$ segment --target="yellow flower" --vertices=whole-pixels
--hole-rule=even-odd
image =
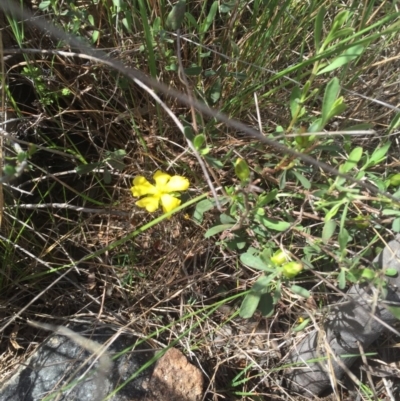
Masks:
[[[187,178],[180,176],[170,176],[169,174],[159,171],[157,171],[153,176],[156,185],[152,185],[144,176],[138,176],[133,179],[133,187],[131,187],[132,194],[135,198],[145,196],[136,202],[137,207],[145,208],[149,212],[153,212],[157,210],[160,202],[164,213],[171,211],[178,207],[181,203],[181,200],[170,194],[179,191],[184,191],[188,189],[189,185],[189,181]]]

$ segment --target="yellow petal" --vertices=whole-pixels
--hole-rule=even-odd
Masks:
[[[133,182],[133,186],[131,189],[132,193],[134,197],[139,197],[145,195],[150,195],[155,194],[158,192],[156,188],[149,182],[148,182],[146,178],[142,176],[138,176],[134,178]]]
[[[172,177],[168,174],[161,171],[157,171],[153,176],[154,179],[156,184],[156,187],[159,191],[164,192],[164,188],[168,182],[171,178]]]
[[[180,176],[173,176],[169,181],[166,186],[166,192],[184,191],[188,189],[189,187],[189,181],[187,178]]]
[[[181,203],[181,200],[174,197],[168,194],[163,194],[161,197],[161,203],[163,210],[164,213],[171,211],[178,207]]]
[[[157,196],[148,196],[141,199],[135,203],[138,207],[144,208],[149,212],[151,213],[157,210],[159,206],[159,202],[160,198]]]

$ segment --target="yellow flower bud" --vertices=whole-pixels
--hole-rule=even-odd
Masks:
[[[303,266],[302,264],[298,262],[293,261],[285,264],[282,268],[282,272],[283,276],[290,279],[290,278],[294,278],[296,276],[303,270]]]
[[[235,163],[235,172],[236,176],[240,179],[241,182],[245,182],[249,179],[250,175],[250,170],[245,160],[238,158]]]
[[[399,173],[392,175],[389,179],[389,184],[392,186],[399,186],[400,184],[400,173]]]
[[[288,257],[286,253],[286,252],[283,251],[279,249],[279,250],[275,252],[273,256],[272,255],[271,260],[276,266],[280,266],[284,263],[288,261]]]

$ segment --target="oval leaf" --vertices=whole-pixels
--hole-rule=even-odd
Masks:
[[[253,255],[249,253],[245,253],[240,256],[240,261],[245,265],[254,269],[264,271],[274,271],[274,270],[264,263],[260,257]]]
[[[346,50],[339,56],[335,59],[329,65],[318,72],[317,75],[320,75],[334,70],[347,64],[362,54],[364,47],[363,45],[356,45]]]
[[[271,218],[261,217],[260,220],[265,227],[277,231],[284,231],[290,228],[291,224],[291,223],[274,219]]]
[[[297,285],[292,285],[291,287],[291,291],[296,294],[304,298],[308,298],[312,295],[311,294],[309,291],[302,287]]]
[[[250,292],[250,293],[246,295],[241,305],[239,313],[239,316],[243,318],[251,318],[256,310],[258,306],[261,296],[261,294]]]

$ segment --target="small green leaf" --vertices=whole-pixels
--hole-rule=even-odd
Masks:
[[[384,216],[400,216],[400,210],[388,209],[383,209],[381,213]]]
[[[298,332],[302,331],[306,328],[310,321],[310,318],[307,318],[302,321],[302,322],[292,329],[292,332]]]
[[[266,264],[263,261],[259,256],[252,255],[251,253],[246,252],[246,253],[240,255],[240,260],[243,264],[247,266],[255,269],[258,270],[270,272],[274,272],[277,270],[275,269],[270,267]]]
[[[213,1],[215,2],[211,5],[210,10],[204,22],[201,26],[201,33],[206,33],[211,25],[214,21],[218,8],[218,1]]]
[[[215,208],[215,200],[205,199],[196,204],[196,207],[193,216],[193,220],[198,223],[202,223],[204,215],[204,213],[211,210]]]
[[[293,173],[305,189],[310,189],[312,184],[311,183],[309,180],[300,173],[294,170],[290,171]]]
[[[272,274],[268,275],[263,275],[257,279],[257,280],[253,285],[251,289],[253,291],[262,294],[266,293],[269,289],[269,285],[271,281],[275,278],[276,278],[276,275]]]
[[[236,222],[236,220],[230,216],[224,213],[220,215],[220,222],[223,224],[235,224]]]
[[[301,117],[298,114],[298,109],[302,107],[299,103],[299,101],[301,97],[301,92],[298,86],[295,86],[292,91],[291,94],[290,99],[290,103],[291,117],[294,118],[297,116],[297,117]]]
[[[347,245],[350,239],[350,236],[346,228],[344,228],[340,230],[338,237],[339,247],[341,252],[342,252],[347,249]],[[333,221],[332,219],[331,221]]]
[[[184,73],[189,76],[196,76],[200,75],[202,71],[202,67],[195,64],[191,65],[193,66],[184,69]]]
[[[348,172],[355,167],[361,158],[363,153],[363,148],[361,147],[355,147],[357,148],[353,149],[345,163],[341,166],[341,172],[346,173]]]
[[[108,162],[111,166],[113,168],[119,171],[123,171],[124,170],[126,166],[124,162],[125,161],[114,159],[113,160],[112,158],[108,160]]]
[[[297,285],[292,285],[290,288],[293,293],[298,295],[304,298],[308,298],[312,295],[311,294],[309,291],[302,287]]]
[[[95,169],[99,167],[99,163],[90,163],[82,165],[76,167],[75,170],[78,174],[84,174],[89,173]]]
[[[241,305],[239,313],[239,316],[243,318],[251,318],[256,310],[258,306],[261,296],[261,294],[253,292],[250,292],[250,293],[246,295]]]
[[[246,183],[249,180],[250,176],[250,170],[246,161],[240,158],[238,158],[235,163],[235,173],[236,175],[242,183]]]
[[[281,232],[286,230],[290,228],[291,224],[291,223],[270,218],[262,217],[260,217],[260,222],[267,228],[277,231]]]
[[[212,105],[214,105],[218,102],[221,97],[222,87],[221,79],[219,78],[218,77],[210,89],[208,95]]]
[[[335,77],[329,81],[326,87],[323,100],[321,118],[322,118],[323,126],[328,122],[331,111],[337,98],[339,94],[341,89],[340,84],[338,78]]]
[[[234,226],[234,224],[222,224],[209,228],[204,235],[205,238],[209,238],[217,234],[226,230],[228,230]]]
[[[332,24],[331,32],[335,32],[344,25],[348,18],[350,13],[348,10],[341,10],[334,19],[334,20]]]
[[[342,268],[341,269],[338,276],[338,285],[341,290],[345,289],[346,285],[346,270]]]
[[[104,167],[103,174],[103,179],[105,184],[110,184],[111,182],[111,175],[109,171],[106,167]]]
[[[361,278],[363,278],[369,281],[372,281],[375,277],[376,275],[374,270],[367,268],[363,268],[361,274]]]
[[[385,269],[385,275],[389,277],[394,277],[398,276],[398,270],[394,268],[389,268]]]
[[[224,163],[220,160],[210,156],[205,156],[204,158],[210,165],[211,166],[218,169],[222,169],[224,167]]]
[[[5,176],[10,177],[14,176],[16,173],[16,169],[13,165],[9,164],[6,164],[3,169],[3,172]]]
[[[203,134],[198,134],[200,135],[196,135],[193,141],[193,144],[196,150],[200,150],[205,142],[206,140],[205,135]]]
[[[339,56],[330,63],[329,65],[318,72],[317,75],[320,75],[334,70],[347,64],[361,55],[364,49],[364,45],[356,45],[346,50]]]
[[[340,201],[342,202],[339,202],[331,208],[329,212],[326,213],[325,217],[325,221],[330,221],[337,213],[345,201]]]
[[[168,15],[166,21],[166,27],[174,31],[179,30],[185,15],[186,1],[187,0],[179,0],[173,7],[171,11]]]
[[[258,207],[262,207],[265,206],[274,200],[275,200],[278,193],[278,189],[275,188],[272,190],[267,194],[261,194],[258,199],[257,203]]]
[[[386,305],[386,307],[393,316],[399,320],[400,320],[400,307],[398,306],[392,306]]]
[[[258,305],[258,308],[261,312],[263,317],[269,317],[273,315],[274,311],[274,306],[273,299],[270,293],[264,293],[266,294],[262,294]]]
[[[395,232],[400,232],[400,218],[397,218],[393,220],[392,225],[392,230]]]
[[[386,155],[391,145],[390,141],[374,151],[366,165],[362,168],[365,169],[372,167],[373,167],[386,160]]]
[[[325,222],[322,233],[322,241],[325,243],[327,243],[333,235],[335,232],[337,224],[336,223],[334,220],[329,220]]]

